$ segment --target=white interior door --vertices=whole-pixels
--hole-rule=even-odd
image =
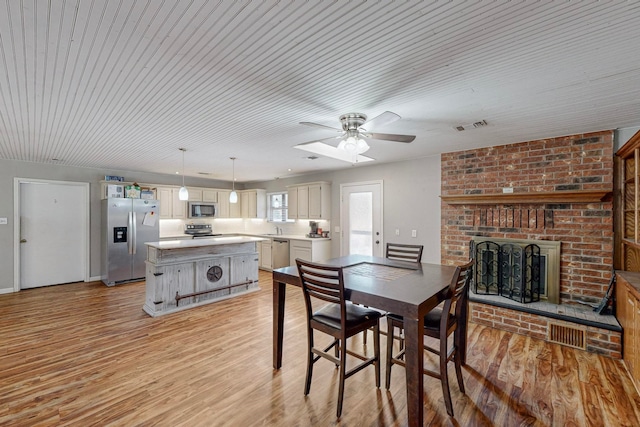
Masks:
[[[383,257],[382,244],[383,240],[382,189],[382,182],[377,182],[346,184],[341,185],[341,208],[342,242],[341,247],[342,255],[356,254]]]
[[[19,181],[19,188],[19,249],[20,277],[19,281],[21,289],[81,281],[85,280],[87,268],[87,258],[88,188],[88,184],[38,181]]]

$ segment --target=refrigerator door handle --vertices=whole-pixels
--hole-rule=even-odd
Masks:
[[[128,216],[128,233],[129,235],[127,240],[128,248],[128,252],[129,254],[133,254],[133,249],[132,242],[134,234],[133,225],[133,213],[129,211]]]
[[[132,227],[133,225],[132,232],[132,254],[136,254],[137,244],[137,216],[136,212],[133,212],[132,215],[133,216],[132,221]]]

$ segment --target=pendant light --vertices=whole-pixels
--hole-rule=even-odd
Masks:
[[[230,157],[233,163],[233,172],[232,191],[230,194],[229,198],[229,202],[234,204],[238,202],[238,196],[236,191],[235,190],[235,162],[236,158],[234,157]]]
[[[187,188],[185,187],[184,178],[184,154],[187,150],[185,148],[181,148],[178,150],[182,151],[182,186],[179,190],[179,200],[184,201],[188,200],[189,197]]]

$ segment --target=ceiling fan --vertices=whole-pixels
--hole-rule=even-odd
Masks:
[[[310,122],[303,122],[299,124],[326,129],[341,133],[341,136],[327,138],[296,145],[295,148],[350,162],[374,161],[374,159],[361,155],[370,148],[365,138],[406,143],[412,142],[416,136],[412,135],[389,134],[374,132],[369,130],[389,124],[400,119],[400,115],[387,111],[368,121],[367,116],[361,113],[350,113],[344,114],[339,117],[342,127],[341,129]],[[320,141],[341,139],[337,147]]]

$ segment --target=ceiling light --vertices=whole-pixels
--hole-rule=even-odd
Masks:
[[[342,140],[339,144],[337,148],[345,151],[352,155],[357,154],[361,154],[369,150],[370,148],[364,139],[359,138],[358,131],[347,130],[347,138]]]
[[[182,151],[182,186],[179,190],[179,200],[184,201],[188,200],[189,197],[187,188],[185,187],[184,178],[184,154],[187,150],[185,148],[181,148],[178,150]]]
[[[230,157],[233,163],[233,174],[232,179],[233,177],[232,186],[232,191],[230,194],[229,198],[229,202],[234,204],[238,202],[238,196],[236,191],[235,190],[235,162],[236,158],[234,157]]]

